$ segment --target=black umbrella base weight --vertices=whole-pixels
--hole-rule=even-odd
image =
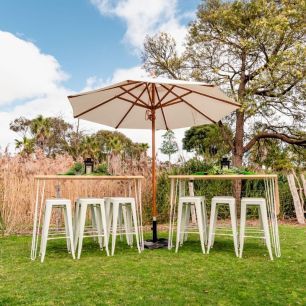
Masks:
[[[155,218],[154,217],[152,224],[152,240],[148,240],[144,241],[144,247],[148,249],[152,249],[167,248],[168,246],[168,240],[163,238],[158,239],[157,234],[157,222]]]
[[[153,242],[153,240],[145,240],[144,243],[144,247],[147,249],[155,249],[164,248],[168,248],[168,240],[164,238],[159,238],[161,239],[157,239],[157,241]]]

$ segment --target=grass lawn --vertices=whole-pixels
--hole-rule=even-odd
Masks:
[[[217,237],[214,248],[209,255],[201,255],[199,242],[196,237],[183,245],[178,254],[164,249],[151,251],[146,249],[140,256],[134,249],[127,248],[124,243],[119,243],[114,257],[107,257],[97,249],[97,245],[90,239],[84,245],[81,260],[74,260],[65,252],[65,241],[49,241],[45,262],[42,265],[39,261],[31,262],[29,258],[31,237],[0,237],[0,305],[142,305],[306,305],[306,227],[284,225],[280,227],[282,257],[270,262],[266,249],[258,240],[248,240],[245,245],[244,259],[239,259],[234,256],[232,241],[228,238]]]

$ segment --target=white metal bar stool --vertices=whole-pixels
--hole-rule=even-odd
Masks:
[[[217,235],[228,236],[232,236],[233,238],[235,254],[238,258],[238,235],[237,222],[236,205],[235,198],[231,196],[216,196],[212,198],[211,205],[210,225],[209,228],[209,235],[207,251],[209,253],[211,247],[213,246],[215,238],[217,226],[218,206],[221,205],[227,205],[229,206],[231,222],[231,228],[232,234],[228,233],[229,232],[223,233],[217,233]]]
[[[270,235],[268,219],[267,210],[266,200],[263,198],[251,198],[243,197],[241,200],[241,209],[240,232],[240,252],[239,256],[242,257],[243,250],[244,244],[244,238],[247,237],[264,239],[269,253],[270,259],[273,260],[272,249]],[[263,234],[263,236],[257,236],[245,234],[246,228],[246,215],[248,206],[257,206],[259,209],[259,215],[260,223],[262,228],[259,232]],[[253,231],[252,233],[257,233]]]
[[[180,197],[179,199],[178,208],[177,229],[176,248],[176,252],[178,252],[179,245],[182,245],[185,238],[185,234],[192,233],[198,233],[200,237],[202,251],[205,255],[205,244],[207,241],[207,218],[205,202],[205,197],[197,196],[190,196],[188,197]],[[189,230],[195,229],[194,227],[190,227],[189,224],[191,209],[191,205],[194,205],[196,214],[197,224],[196,224],[198,232],[192,232]]]
[[[45,210],[43,226],[42,230],[41,251],[41,262],[43,262],[45,257],[47,244],[47,240],[60,239],[66,239],[68,252],[71,252],[73,259],[75,259],[75,254],[73,236],[72,218],[71,207],[71,201],[67,199],[57,198],[52,199],[47,199],[45,205]],[[64,210],[65,230],[65,236],[56,236],[52,235],[49,239],[49,230],[52,211],[53,208],[59,208]]]
[[[135,199],[131,197],[112,197],[107,200],[109,204],[109,218],[108,226],[109,232],[108,231],[109,236],[112,231],[112,246],[111,255],[114,255],[116,240],[116,236],[125,233],[128,245],[133,246],[133,235],[135,235],[139,254],[141,251],[139,243],[139,234],[137,212]],[[123,220],[124,226],[118,226],[118,221],[121,220],[121,216],[123,216]]]
[[[79,259],[81,255],[83,240],[83,238],[90,237],[98,237],[99,244],[101,249],[103,249],[103,243],[102,238],[104,238],[104,243],[107,255],[109,257],[108,242],[107,224],[106,217],[105,204],[104,199],[100,198],[79,198],[76,202],[76,208],[75,231],[75,249],[78,249],[78,253],[77,258]],[[89,207],[91,210],[91,214],[93,226],[91,230],[85,232],[85,227],[87,210]]]

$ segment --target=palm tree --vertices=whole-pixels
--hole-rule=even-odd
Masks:
[[[100,148],[99,143],[95,137],[89,136],[87,136],[83,138],[81,143],[80,146],[81,155],[85,158],[89,157],[93,159],[97,162],[99,161],[101,153],[101,149]]]
[[[27,156],[33,153],[34,151],[35,146],[34,139],[26,138],[28,137],[24,136],[23,137],[21,140],[15,139],[15,147],[20,150],[20,154],[23,156]]]
[[[123,144],[119,138],[120,137],[114,136],[109,140],[109,147],[110,147],[113,154],[116,155],[121,154],[124,148]]]
[[[51,124],[49,118],[45,118],[41,115],[39,115],[39,116],[31,121],[31,125],[30,126],[31,132],[34,136],[34,137],[39,148],[41,148],[44,152],[46,143],[50,137],[52,133],[51,132]]]

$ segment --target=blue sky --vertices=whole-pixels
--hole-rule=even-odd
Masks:
[[[2,148],[8,143],[12,143],[16,136],[9,131],[8,125],[11,120],[21,115],[33,117],[40,113],[47,115],[55,115],[60,114],[68,120],[71,116],[71,110],[66,99],[67,94],[87,89],[92,89],[123,78],[140,76],[144,73],[141,69],[140,53],[145,34],[151,35],[166,30],[176,38],[180,47],[186,32],[186,27],[193,17],[200,0],[46,0],[42,1],[32,0],[2,0],[0,4],[0,69],[3,75],[0,74],[0,87],[5,89],[4,93],[0,93],[0,107],[1,133],[0,144]],[[144,140],[146,136],[140,133],[134,137],[136,141]]]
[[[32,0],[21,1],[17,0],[5,0],[0,2],[0,30],[10,32],[23,39],[31,41],[40,48],[43,53],[53,55],[60,63],[64,71],[68,73],[70,77],[66,84],[74,90],[82,90],[87,78],[94,75],[107,80],[117,68],[129,68],[140,63],[139,57],[128,43],[123,41],[126,25],[123,20],[115,16],[102,16],[94,5],[88,0],[46,0],[42,1]],[[199,2],[198,0],[179,0],[177,7],[178,13],[190,12],[195,10]],[[184,18],[180,23],[187,24],[189,18]]]

